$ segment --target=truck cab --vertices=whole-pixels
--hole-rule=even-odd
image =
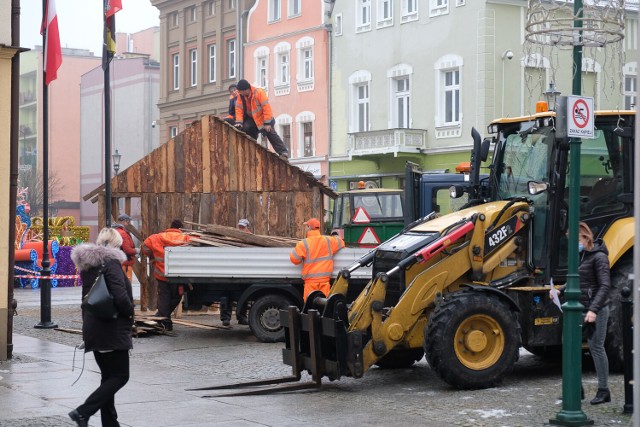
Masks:
[[[393,189],[365,188],[365,183],[361,181],[358,189],[340,193],[334,203],[331,228],[331,234],[342,238],[347,246],[375,247],[402,231],[405,226],[431,213],[446,214],[460,209],[468,201],[466,196],[456,199],[450,197],[450,186],[466,187],[469,183],[469,163],[462,163],[456,167],[456,173],[442,172],[423,172],[414,164],[407,162],[406,181],[411,184],[402,189]]]

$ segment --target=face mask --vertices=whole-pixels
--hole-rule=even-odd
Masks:
[[[583,243],[579,242],[578,247],[578,251],[581,252],[584,250],[584,246]]]

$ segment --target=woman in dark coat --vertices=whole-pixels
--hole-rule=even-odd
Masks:
[[[579,243],[580,261],[579,270],[581,295],[580,300],[586,311],[584,319],[584,327],[587,332],[589,347],[595,366],[598,382],[598,390],[595,398],[590,401],[592,405],[610,402],[611,398],[608,386],[608,378],[609,366],[604,344],[607,332],[607,327],[609,315],[610,267],[607,248],[601,239],[594,242],[592,233],[587,223],[579,222]]]
[[[72,251],[71,258],[78,269],[83,283],[82,296],[86,296],[98,275],[102,272],[119,314],[116,319],[104,320],[95,317],[88,311],[83,309],[83,338],[86,352],[93,351],[95,359],[101,371],[101,385],[87,398],[84,403],[68,414],[79,426],[87,426],[89,418],[100,409],[102,426],[119,426],[114,398],[116,392],[129,381],[129,352],[132,348],[132,330],[134,310],[132,287],[121,267],[121,263],[126,260],[126,256],[120,249],[122,238],[116,230],[111,228],[103,228],[95,244],[81,244]]]

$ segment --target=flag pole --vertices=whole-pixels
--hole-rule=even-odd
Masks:
[[[41,318],[40,322],[33,327],[47,330],[59,326],[51,321],[51,293],[50,272],[50,263],[48,246],[49,234],[48,222],[49,218],[48,207],[49,190],[48,185],[49,167],[48,163],[49,149],[48,133],[49,129],[48,124],[48,109],[49,105],[48,96],[48,86],[46,80],[46,64],[47,28],[43,33],[43,136],[43,198],[43,248],[41,277],[40,281]],[[47,19],[47,0],[43,0],[43,19]]]
[[[111,105],[110,80],[110,56],[107,43],[109,43],[108,37],[113,37],[116,35],[108,33],[107,17],[106,13],[108,8],[108,0],[104,0],[103,10],[104,28],[103,62],[104,84],[104,121],[105,125],[104,134],[105,178],[105,212],[106,218],[105,227],[111,227],[111,211],[112,207],[111,192]]]

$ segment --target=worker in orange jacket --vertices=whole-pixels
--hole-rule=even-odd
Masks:
[[[259,133],[265,135],[273,148],[280,157],[285,160],[289,158],[289,154],[288,150],[274,128],[275,122],[267,95],[263,89],[251,86],[247,80],[241,79],[236,86],[238,94],[235,105],[235,126],[257,140]]]
[[[159,322],[169,331],[173,329],[171,318],[171,314],[179,304],[184,291],[183,285],[174,283],[169,283],[165,275],[164,264],[164,259],[165,247],[181,246],[189,242],[191,237],[182,234],[181,229],[183,226],[183,222],[177,219],[172,221],[170,227],[164,231],[159,233],[150,235],[144,242],[143,252],[147,254],[153,266],[153,272],[154,276],[158,281],[158,308],[156,316],[166,318]]]
[[[317,218],[312,218],[304,223],[306,230],[306,238],[297,243],[290,255],[291,262],[296,265],[303,263],[302,272],[302,278],[304,281],[304,291],[303,298],[305,302],[311,292],[319,289],[326,297],[330,290],[330,281],[333,270],[333,256],[341,249],[345,246],[343,240],[336,236],[323,236],[320,230],[321,224]]]

